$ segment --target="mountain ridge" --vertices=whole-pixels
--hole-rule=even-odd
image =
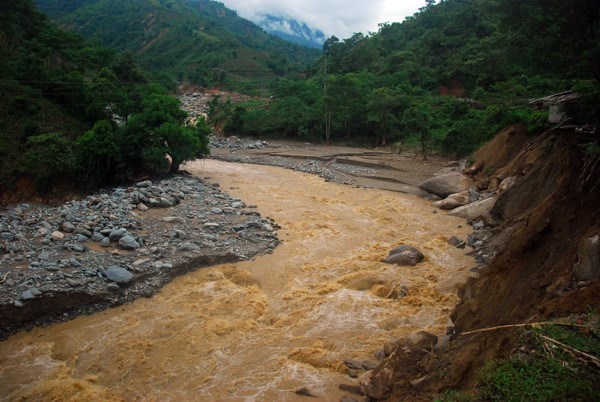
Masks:
[[[130,49],[143,67],[151,71],[164,74],[180,82],[188,82],[202,86],[221,86],[250,91],[277,77],[301,72],[319,56],[318,50],[290,43],[266,33],[256,24],[238,16],[236,12],[227,8],[220,2],[208,0],[134,0],[127,2],[116,2],[109,0],[79,0],[66,4],[59,0],[36,0],[40,9],[61,26],[84,36],[96,38],[106,45],[121,51]]]

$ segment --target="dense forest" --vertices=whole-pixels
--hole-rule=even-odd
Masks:
[[[280,79],[272,87],[273,99],[242,104],[214,103],[211,118],[228,133],[280,136],[316,141],[343,141],[371,145],[417,146],[425,156],[430,150],[466,156],[504,126],[521,120],[528,123],[532,134],[545,129],[546,114],[527,105],[532,99],[567,90],[574,90],[582,95],[580,120],[591,124],[597,117],[600,52],[599,3],[583,1],[570,2],[538,0],[523,2],[512,0],[448,0],[437,3],[430,0],[418,13],[402,22],[382,23],[378,32],[366,35],[358,33],[347,39],[329,38],[324,45],[321,58],[310,70],[308,79]]]
[[[273,78],[303,71],[318,59],[319,50],[290,43],[266,33],[254,23],[242,18],[219,2],[210,0],[147,0],[143,1],[81,0],[74,2],[66,2],[62,0],[37,0],[40,9],[61,26],[87,37],[99,39],[102,43],[120,51],[130,50],[142,67],[160,76],[162,84],[187,82],[201,86],[222,86],[257,95]]]
[[[5,190],[16,176],[30,175],[39,188],[52,188],[58,181],[92,187],[177,168],[181,162],[208,152],[206,135],[211,130],[202,119],[198,128],[184,126],[185,114],[170,95],[176,82],[227,88],[256,95],[249,102],[236,104],[214,99],[209,115],[210,123],[225,133],[376,146],[389,145],[396,149],[414,147],[425,157],[431,152],[466,156],[508,123],[526,122],[532,135],[548,128],[546,111],[530,107],[531,99],[571,89],[580,95],[574,122],[598,124],[600,91],[600,6],[598,2],[546,0],[465,0],[427,1],[419,12],[401,22],[381,23],[377,33],[355,34],[348,39],[328,38],[321,53],[273,38],[218,2],[203,0],[165,0],[116,2],[108,0],[36,1],[55,21],[84,35],[63,31],[37,10],[32,1],[9,0],[0,9],[0,184]],[[163,156],[170,155],[171,165]]]
[[[47,190],[58,184],[68,183],[70,187],[91,188],[100,185],[122,181],[141,175],[177,169],[181,162],[208,153],[207,140],[208,127],[204,121],[194,128],[183,125],[186,115],[179,107],[178,101],[169,95],[166,89],[157,84],[151,84],[153,77],[142,71],[129,52],[119,53],[56,27],[37,11],[32,1],[12,0],[4,2],[0,10],[0,189],[9,191],[15,177],[30,176],[38,188]],[[164,155],[169,155],[172,161],[170,165]]]

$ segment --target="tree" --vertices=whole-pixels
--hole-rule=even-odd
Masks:
[[[429,152],[428,150],[430,146],[431,137],[430,132],[431,128],[432,114],[431,110],[428,104],[424,103],[417,103],[404,111],[402,119],[403,124],[406,128],[406,130],[418,135],[423,159],[427,159]]]
[[[117,179],[118,169],[122,167],[121,153],[119,147],[119,134],[117,129],[107,120],[101,120],[96,123],[92,129],[88,131],[76,141],[76,150],[77,166],[80,171],[79,175],[81,182],[90,187],[109,184]]]
[[[376,146],[380,145],[385,145],[390,135],[398,125],[398,119],[395,113],[397,108],[399,107],[400,100],[396,93],[391,89],[387,87],[383,87],[374,90],[369,94],[367,105],[368,115],[368,119],[376,124],[377,130]]]

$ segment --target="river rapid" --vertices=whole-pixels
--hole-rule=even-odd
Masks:
[[[211,267],[174,279],[157,295],[89,316],[16,335],[0,343],[1,400],[121,400],[292,401],[307,400],[293,391],[306,387],[322,401],[337,401],[343,394],[336,385],[355,381],[347,376],[343,359],[372,360],[385,343],[421,329],[442,336],[450,323],[449,316],[456,303],[455,285],[465,279],[474,261],[446,242],[453,235],[465,237],[470,228],[461,219],[434,212],[429,201],[411,195],[338,185],[315,176],[275,167],[237,164],[206,160],[185,165],[185,169],[220,185],[223,190],[249,204],[256,204],[261,215],[273,218],[282,228],[277,232],[283,243],[273,253],[248,261]],[[414,267],[399,267],[381,262],[391,248],[402,243],[414,245],[426,255],[426,261]],[[409,289],[405,298],[391,298],[403,285]]]

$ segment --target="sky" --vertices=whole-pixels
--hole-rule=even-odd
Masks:
[[[269,14],[277,16],[288,16],[305,23],[314,29],[321,29],[327,37],[334,35],[341,39],[350,37],[353,33],[360,32],[364,33],[371,32],[377,32],[379,23],[402,21],[405,17],[413,14],[421,7],[425,6],[425,0],[219,0],[229,8],[237,11],[240,16],[253,21],[260,20],[260,14]]]

